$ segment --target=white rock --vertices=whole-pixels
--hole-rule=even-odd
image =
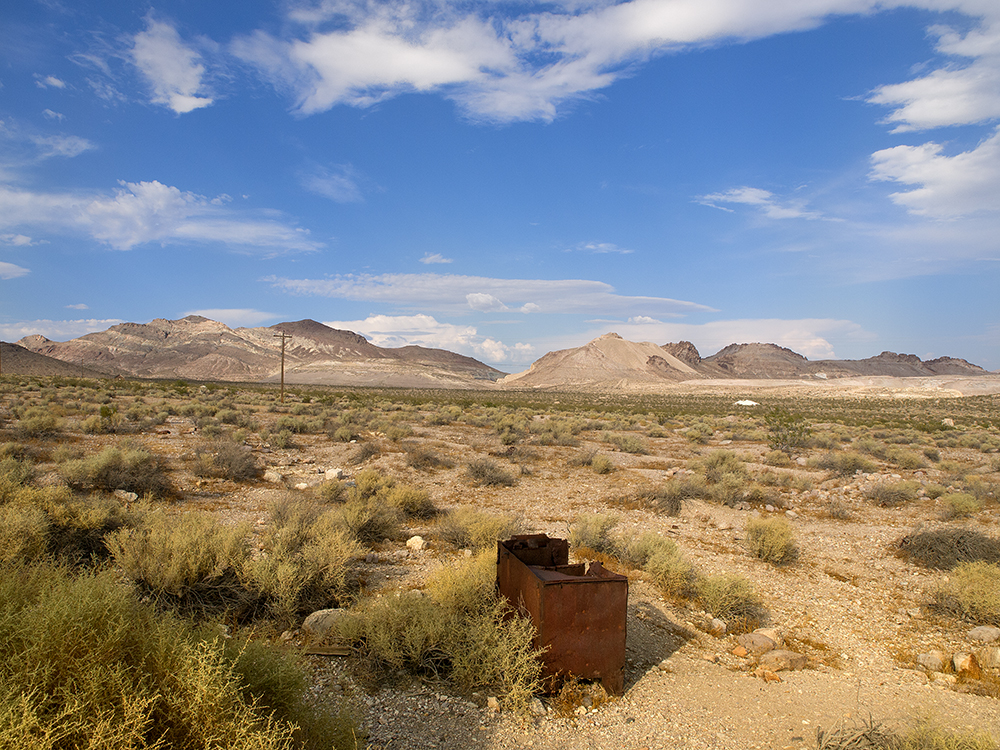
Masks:
[[[340,621],[351,616],[349,612],[340,608],[332,608],[317,611],[310,614],[303,623],[302,629],[306,634],[319,637],[324,635]]]
[[[116,489],[113,493],[116,498],[125,502],[134,502],[138,500],[138,496],[137,493],[120,489]]]
[[[1000,628],[992,626],[979,626],[969,631],[968,636],[970,640],[983,643],[991,643],[1000,640]]]
[[[344,471],[340,468],[330,468],[332,469],[327,469],[324,473],[325,478],[329,480],[333,480],[334,479],[338,480],[344,478]]]
[[[989,669],[1000,669],[1000,646],[987,646],[976,650],[975,654],[981,667]]]
[[[297,490],[305,490],[309,487],[308,483],[305,482],[295,483],[294,488]]]
[[[407,540],[406,545],[409,549],[416,551],[421,551],[427,548],[428,544],[421,536],[415,535]]]
[[[281,483],[284,478],[279,472],[273,470],[269,470],[265,472],[263,477],[264,481],[272,483]]]
[[[940,672],[944,669],[945,665],[948,661],[947,655],[940,651],[935,650],[930,652],[917,655],[916,662],[930,672],[935,673]]]

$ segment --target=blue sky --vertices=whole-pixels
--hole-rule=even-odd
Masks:
[[[11,342],[35,332],[60,341],[123,322],[201,314],[237,327],[309,318],[362,333],[379,346],[415,344],[451,349],[515,372],[550,350],[577,346],[610,330],[636,341],[693,341],[705,356],[732,342],[773,341],[812,358],[864,358],[884,351],[963,357],[994,371],[1000,366],[1000,6],[995,0],[669,0],[517,2],[259,2],[232,3],[9,0],[0,9],[0,337]]]

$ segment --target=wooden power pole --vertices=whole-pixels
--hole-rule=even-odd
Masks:
[[[278,334],[274,334],[274,337],[281,338],[281,360],[280,401],[283,405],[285,399],[284,396],[284,381],[285,359],[285,351],[286,341],[291,339],[293,335],[282,332]]]

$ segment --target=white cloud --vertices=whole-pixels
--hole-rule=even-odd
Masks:
[[[46,89],[47,88],[53,88],[64,89],[67,85],[64,81],[54,76],[43,76],[36,74],[35,79],[36,85],[40,88]]]
[[[783,204],[777,200],[775,194],[763,189],[744,186],[719,193],[715,193],[702,196],[698,199],[699,203],[729,212],[733,210],[717,204],[739,204],[752,206],[767,218],[774,219],[789,219],[798,218],[811,220],[822,218],[820,213],[807,210],[802,202],[787,202]]]
[[[0,244],[10,245],[19,247],[23,247],[35,245],[39,243],[33,241],[32,238],[22,234],[2,234],[0,237]]]
[[[408,316],[373,315],[363,320],[347,321],[330,321],[323,323],[329,327],[361,333],[377,346],[393,348],[410,345],[444,349],[474,357],[493,363],[512,362],[529,362],[535,351],[531,345],[523,343],[508,345],[489,337],[480,336],[474,326],[445,323],[425,314]]]
[[[89,309],[88,305],[84,303],[78,303],[74,304],[65,305],[66,309],[85,310]]]
[[[357,177],[354,169],[349,165],[336,165],[332,167],[318,167],[311,171],[300,175],[300,180],[303,187],[312,192],[340,203],[359,202],[363,200],[362,192],[357,183]]]
[[[630,314],[638,310],[661,316],[679,316],[689,313],[712,310],[712,308],[692,302],[656,297],[618,295],[611,285],[599,281],[567,279],[563,280],[505,279],[424,273],[426,274],[340,275],[322,279],[291,279],[271,276],[263,280],[289,293],[376,302],[461,314],[470,311],[470,295],[487,295],[499,301],[509,309],[519,308],[525,312],[550,313]],[[485,297],[473,296],[473,301],[485,301]]]
[[[177,114],[187,113],[199,108],[210,106],[214,100],[209,96],[203,80],[206,68],[199,62],[201,57],[195,50],[184,44],[175,28],[167,23],[147,19],[147,29],[135,36],[131,53],[133,61],[152,87],[152,102],[168,107]]]
[[[588,252],[594,254],[630,254],[634,252],[633,250],[620,247],[612,243],[607,243],[590,242],[586,243],[581,243],[567,251],[579,251]]]
[[[508,309],[502,301],[490,294],[484,293],[468,293],[466,297],[469,307],[480,312],[496,312],[505,311]]]
[[[47,108],[42,111],[43,116],[49,119],[60,121],[65,120],[65,115],[61,113],[56,112]]]
[[[279,318],[277,314],[246,308],[234,308],[230,309],[208,309],[194,310],[184,313],[184,317],[191,315],[200,316],[223,323],[231,328],[242,327],[251,327],[258,326],[262,323]]]
[[[439,253],[425,253],[425,255],[418,261],[424,264],[449,264],[453,262],[454,259],[446,258]]]
[[[944,145],[931,142],[916,146],[898,146],[876,152],[872,157],[871,179],[920,186],[911,190],[891,194],[891,199],[914,214],[937,218],[955,218],[983,211],[995,211],[1000,209],[1000,128],[993,135],[982,142],[974,149],[951,156],[943,155]]]
[[[84,138],[76,136],[44,136],[34,135],[29,138],[39,149],[40,158],[61,157],[71,158],[87,151],[96,148],[94,144]]]
[[[4,280],[8,280],[20,277],[30,273],[30,270],[11,263],[0,261],[0,279]]]
[[[105,330],[110,327],[126,322],[119,319],[86,319],[84,320],[67,320],[61,321],[47,320],[19,321],[11,323],[0,324],[0,337],[8,341],[16,341],[26,336],[38,334],[55,341],[63,341],[79,337],[86,334]]]
[[[876,336],[850,320],[824,319],[751,319],[714,321],[702,324],[690,324],[658,321],[647,317],[631,318],[627,323],[614,323],[592,331],[587,335],[592,339],[612,329],[628,340],[649,341],[660,344],[685,340],[693,342],[704,358],[733,343],[772,343],[788,348],[812,360],[835,358],[835,341],[842,343],[873,340]]]
[[[134,183],[120,182],[122,187],[112,193],[36,193],[0,185],[0,230],[33,225],[47,231],[65,231],[83,233],[116,249],[125,250],[150,242],[165,244],[219,243],[240,251],[263,251],[272,253],[316,250],[322,245],[310,239],[307,231],[272,219],[259,219],[242,212],[234,212],[203,196],[153,181]]]

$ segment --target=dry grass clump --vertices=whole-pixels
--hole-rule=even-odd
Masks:
[[[704,577],[698,580],[696,584],[697,598],[703,609],[727,623],[727,631],[731,633],[749,632],[765,624],[769,615],[762,599],[751,582],[740,576],[724,574]]]
[[[339,635],[352,643],[362,657],[369,674],[382,674],[402,670],[424,677],[446,680],[462,690],[493,688],[498,690],[502,704],[516,710],[524,710],[532,697],[539,690],[542,664],[533,646],[534,629],[529,620],[515,615],[510,606],[495,590],[495,554],[485,550],[475,559],[457,567],[443,569],[428,581],[426,592],[400,592],[367,601],[355,610],[355,617],[340,620]]]
[[[575,518],[571,525],[568,539],[571,546],[575,548],[584,548],[604,554],[615,555],[619,547],[617,541],[611,534],[618,522],[618,517],[595,514],[581,514]]]
[[[605,436],[605,442],[615,446],[619,451],[640,455],[647,455],[649,452],[649,447],[647,442],[639,436],[630,434],[613,433]]]
[[[831,451],[819,457],[809,460],[808,465],[817,468],[832,471],[835,475],[845,477],[852,476],[858,473],[870,473],[876,470],[876,464],[858,452],[852,451],[845,451],[841,452]]]
[[[250,449],[231,440],[221,439],[201,446],[196,451],[196,461],[195,472],[198,476],[222,478],[234,481],[250,481],[258,478],[264,473]]]
[[[772,450],[765,454],[763,458],[763,463],[771,466],[780,467],[788,467],[793,465],[791,458],[787,453],[781,450]]]
[[[974,495],[967,493],[950,493],[940,497],[944,507],[944,514],[946,518],[966,518],[978,512],[982,509],[982,504]]]
[[[407,463],[410,467],[426,471],[434,469],[454,468],[454,463],[451,459],[441,456],[430,449],[426,447],[418,445],[406,445]]]
[[[58,467],[59,473],[68,484],[75,489],[95,489],[109,491],[120,489],[133,492],[141,496],[147,494],[162,498],[174,496],[175,492],[163,461],[157,456],[143,449],[126,443],[119,447],[109,447],[94,455],[79,459],[69,460]]]
[[[944,528],[936,530],[907,535],[898,544],[898,555],[928,568],[948,570],[961,563],[980,561],[990,563],[1000,563],[1000,539],[996,539],[967,528]]]
[[[511,516],[499,516],[486,513],[470,507],[459,507],[447,513],[442,519],[438,528],[438,533],[443,540],[460,548],[477,550],[490,549],[495,550],[498,542],[525,531],[521,520]]]
[[[156,748],[242,748],[260,750],[355,748],[355,727],[339,711],[305,705],[306,678],[303,669],[285,652],[240,638],[222,639],[140,601],[111,571],[74,575],[64,568],[38,566],[8,568],[0,578],[0,660],[4,665],[0,695],[0,746],[44,750],[70,750],[84,747],[105,750],[152,750]]]
[[[915,482],[911,481],[891,482],[884,481],[875,483],[863,491],[865,498],[879,507],[895,507],[914,500],[918,497],[919,485]]]
[[[624,545],[621,554],[622,558],[630,564],[644,570],[653,580],[665,595],[675,599],[686,599],[693,593],[696,579],[695,567],[684,557],[679,547],[672,541],[650,531],[630,540]]]
[[[978,625],[1000,625],[1000,565],[978,561],[958,564],[951,572],[948,581],[934,594],[933,605],[936,609],[949,612],[961,618]]]
[[[876,720],[870,718],[857,723],[839,726],[828,732],[817,728],[817,750],[998,750],[998,746],[988,733],[957,733],[948,731],[926,720],[919,721],[914,727],[904,731],[892,730]]]
[[[747,479],[749,475],[743,459],[733,452],[723,449],[713,451],[700,461],[700,466],[707,481],[711,484],[716,484],[724,481],[729,477],[734,477],[743,480]]]
[[[516,475],[491,459],[485,458],[472,460],[466,467],[466,475],[473,484],[484,486],[513,486],[517,481]]]
[[[790,523],[785,518],[754,518],[747,521],[745,544],[750,553],[762,560],[777,565],[784,565],[796,561],[799,555],[799,549],[795,541],[794,531]]]

